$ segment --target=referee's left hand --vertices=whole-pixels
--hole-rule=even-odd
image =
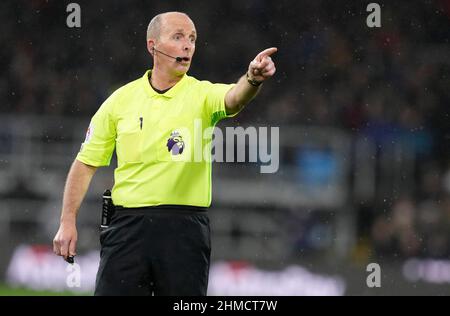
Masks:
[[[273,76],[276,70],[275,65],[270,56],[277,51],[277,47],[273,47],[264,50],[258,54],[250,64],[248,70],[248,75],[250,79],[260,82],[264,81]]]

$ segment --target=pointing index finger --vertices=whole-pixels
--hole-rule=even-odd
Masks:
[[[259,62],[260,61],[265,57],[269,56],[278,51],[276,47],[272,47],[267,49],[266,49],[258,54],[256,58]]]

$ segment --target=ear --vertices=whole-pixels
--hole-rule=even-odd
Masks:
[[[153,50],[155,45],[155,41],[152,39],[148,39],[147,42],[147,46],[148,52],[149,52],[151,56],[153,56],[154,50]]]

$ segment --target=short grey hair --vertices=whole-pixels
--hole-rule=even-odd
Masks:
[[[154,17],[153,17],[148,26],[147,31],[147,40],[150,38],[154,38],[158,39],[160,38],[162,23],[162,19],[163,15],[170,13],[177,13],[182,14],[186,16],[190,19],[190,18],[186,13],[182,12],[174,11],[169,11],[171,12],[167,12],[159,14]]]

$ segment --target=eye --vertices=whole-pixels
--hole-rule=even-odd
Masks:
[[[182,37],[182,35],[180,34],[175,34],[174,37],[175,40],[180,40]]]

